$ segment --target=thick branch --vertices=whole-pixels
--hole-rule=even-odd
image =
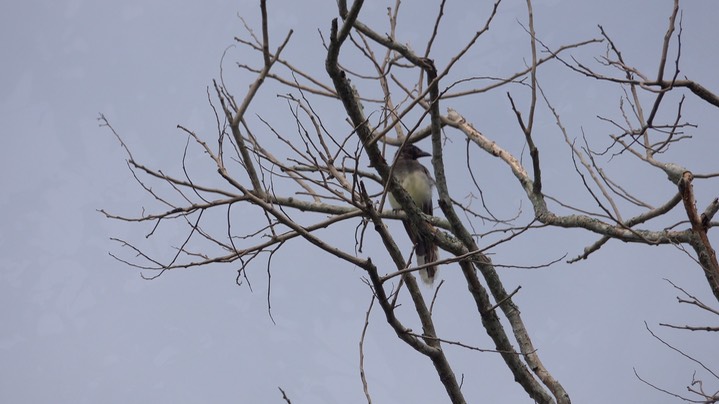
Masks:
[[[719,265],[715,251],[712,247],[707,234],[707,228],[696,208],[696,203],[694,197],[692,182],[693,178],[691,172],[685,172],[681,180],[678,185],[687,215],[691,224],[694,237],[691,238],[690,244],[694,249],[697,254],[699,261],[704,269],[704,273],[715,297],[719,302]]]
[[[558,381],[552,377],[539,360],[519,313],[518,309],[505,289],[489,259],[483,254],[478,254],[478,267],[482,273],[495,299],[502,302],[500,306],[512,325],[515,336],[526,361],[544,384],[551,390],[559,403],[569,403],[569,396]],[[452,231],[462,242],[467,250],[474,251],[479,249],[470,233],[461,222],[451,202],[443,161],[441,130],[441,117],[439,111],[439,93],[436,70],[430,59],[425,65],[429,84],[431,105],[430,110],[432,126],[433,163],[439,196],[439,205],[452,227]],[[479,282],[471,265],[460,263],[481,316],[485,328],[490,336],[498,345],[498,350],[503,351],[511,347],[493,309],[486,296],[486,292]],[[516,355],[503,354],[503,359],[513,373],[516,380],[534,400],[543,403],[553,402],[548,393],[539,385]],[[500,346],[508,343],[508,347]]]
[[[443,118],[447,124],[460,130],[472,141],[488,153],[501,159],[510,169],[519,182],[533,206],[536,218],[544,224],[569,228],[583,228],[598,234],[604,235],[624,241],[648,244],[664,244],[687,243],[692,239],[690,231],[655,231],[630,229],[616,224],[610,224],[586,215],[575,215],[559,216],[549,210],[543,194],[533,192],[533,182],[527,172],[518,160],[511,154],[477,130],[455,111],[450,109],[447,117]]]
[[[337,19],[333,20],[331,29],[330,40],[326,62],[326,69],[332,80],[338,95],[342,101],[346,111],[354,126],[356,133],[365,147],[372,166],[376,169],[384,181],[390,185],[390,191],[394,193],[400,203],[410,209],[405,210],[411,220],[419,220],[421,216],[419,210],[404,189],[400,187],[395,178],[390,175],[390,170],[376,143],[370,143],[371,135],[371,129],[367,123],[358,100],[344,72],[339,67],[338,58],[341,47],[357,17],[362,1],[357,0],[346,16],[342,30],[338,32]],[[412,346],[429,356],[432,361],[449,396],[453,403],[462,403],[466,402],[450,366],[436,341],[431,344],[437,346],[420,345],[404,332],[398,332],[398,336]],[[411,275],[404,275],[421,319],[425,333],[432,337],[436,337],[431,322],[428,311],[422,308],[423,302],[414,279]],[[373,284],[378,286],[376,290],[380,304],[388,303],[387,299],[379,295],[384,293],[381,280],[376,273],[370,273]],[[383,224],[374,217],[375,227],[382,234]],[[382,307],[388,317],[388,322],[393,323],[392,316],[388,315],[392,307]],[[368,202],[367,212],[372,216],[371,202]],[[391,245],[390,240],[386,234],[383,238],[387,245]],[[340,11],[347,6],[340,0]],[[398,263],[401,257],[395,257],[395,262]],[[397,332],[398,326],[392,325]]]

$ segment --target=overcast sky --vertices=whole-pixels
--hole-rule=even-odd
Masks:
[[[97,208],[134,216],[155,205],[133,180],[120,145],[107,129],[98,127],[98,113],[104,113],[132,149],[136,158],[152,167],[178,172],[187,136],[175,127],[180,124],[214,139],[215,117],[207,101],[207,88],[220,72],[220,58],[236,36],[246,36],[238,14],[259,30],[259,2],[219,0],[198,2],[49,0],[0,2],[0,117],[2,132],[0,159],[0,402],[14,403],[240,402],[245,403],[282,403],[280,386],[294,403],[364,403],[358,368],[358,343],[370,297],[362,272],[296,241],[273,258],[272,305],[275,325],[267,314],[267,275],[263,262],[252,267],[253,290],[235,285],[236,266],[172,271],[153,281],[142,280],[139,272],[111,258],[107,252],[133,257],[109,240],[110,236],[142,241],[150,252],[170,255],[173,237],[144,239],[151,228],[108,221]],[[516,299],[542,361],[577,403],[637,402],[670,403],[675,400],[640,383],[632,368],[657,385],[682,394],[698,366],[654,340],[644,327],[645,321],[664,338],[719,371],[716,336],[663,329],[658,323],[716,325],[716,320],[676,303],[677,292],[662,278],[668,278],[709,303],[714,302],[699,267],[682,252],[670,247],[644,247],[612,242],[587,261],[539,270],[506,270],[500,273],[508,290],[523,286]],[[537,34],[550,48],[598,36],[599,23],[617,40],[632,64],[654,75],[671,6],[670,0],[604,1],[544,0],[535,2]],[[397,339],[375,306],[366,338],[365,364],[370,391],[375,403],[435,403],[448,401],[430,362]],[[334,0],[268,1],[274,45],[291,27],[295,32],[285,57],[327,82],[319,29],[326,39],[336,8]],[[605,139],[612,129],[595,118],[597,114],[616,114],[620,92],[581,79],[557,66],[541,78],[573,134]],[[525,66],[528,40],[519,22],[526,22],[525,2],[508,0],[500,6],[496,22],[458,75],[507,75]],[[719,89],[718,7],[714,0],[690,0],[683,3],[682,72],[716,93]],[[470,402],[531,402],[496,355],[447,347],[448,356],[464,379],[463,391]],[[443,271],[445,295],[434,311],[444,336],[491,349],[458,271]],[[578,254],[597,238],[577,231],[549,231],[494,251],[497,263],[529,265]],[[688,99],[686,118],[700,124],[693,140],[670,157],[697,172],[719,172],[715,156],[701,152],[716,149],[717,110]],[[490,4],[449,0],[445,30],[432,55],[441,67],[484,22]],[[512,123],[504,91],[497,98],[477,97],[469,103],[450,104],[501,143],[519,135]],[[437,5],[419,6],[403,2],[398,36],[417,50],[423,49]],[[676,192],[660,173],[646,169],[622,175],[628,185],[658,205]],[[510,215],[521,206],[511,175],[483,179],[492,204],[501,214]],[[565,197],[578,189],[563,185],[567,177],[577,186],[577,177],[558,161],[569,156],[564,148],[544,160],[549,192]],[[239,46],[229,49],[223,72],[239,97],[253,78],[235,68],[235,62],[258,65],[259,59]],[[279,128],[285,105],[274,97],[279,88],[268,83],[251,112],[274,118]],[[380,30],[386,29],[385,2],[367,4],[359,18]],[[700,211],[719,190],[715,181],[697,184]],[[485,167],[491,158],[476,151],[478,167]],[[328,233],[350,246],[354,236]],[[538,122],[539,129],[553,127],[548,114]],[[604,48],[578,54],[588,62]],[[464,142],[457,137],[454,147],[462,154]],[[205,161],[195,149],[191,161]]]

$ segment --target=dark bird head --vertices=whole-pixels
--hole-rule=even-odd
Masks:
[[[418,158],[431,156],[431,154],[424,151],[412,144],[409,144],[402,148],[400,152],[399,157],[410,160],[417,160]]]

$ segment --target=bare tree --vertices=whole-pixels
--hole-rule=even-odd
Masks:
[[[719,206],[716,198],[698,210],[693,188],[696,180],[715,178],[717,173],[694,173],[677,162],[661,159],[672,146],[689,141],[692,125],[681,118],[685,96],[719,107],[719,98],[700,84],[680,75],[681,17],[677,0],[670,15],[656,74],[652,76],[626,63],[618,43],[600,27],[600,37],[550,48],[537,36],[531,0],[526,1],[527,66],[518,71],[498,77],[454,77],[455,70],[492,25],[502,5],[497,0],[471,37],[465,38],[455,54],[439,67],[432,57],[443,20],[445,1],[437,4],[436,19],[422,53],[406,45],[398,29],[399,0],[388,11],[388,32],[366,25],[360,17],[363,1],[338,1],[338,15],[320,35],[326,50],[325,76],[313,76],[282,56],[291,43],[292,30],[279,42],[271,41],[267,3],[262,0],[260,33],[246,24],[247,37],[235,39],[250,54],[262,55],[261,67],[238,63],[239,68],[256,76],[246,93],[237,96],[221,77],[213,83],[210,102],[216,112],[217,134],[202,135],[178,125],[202,150],[215,167],[219,180],[203,182],[190,176],[183,158],[183,176],[173,176],[134,159],[129,148],[103,115],[99,122],[113,131],[126,151],[133,176],[146,192],[167,209],[131,217],[102,212],[110,219],[153,223],[151,234],[166,221],[175,220],[187,225],[187,235],[170,260],[159,260],[128,240],[115,240],[136,255],[134,260],[113,256],[155,278],[170,270],[224,263],[239,264],[237,284],[244,282],[256,258],[265,257],[269,269],[273,255],[289,240],[300,239],[317,250],[364,270],[372,298],[399,339],[431,361],[452,403],[467,403],[459,380],[442,348],[448,344],[500,355],[516,381],[536,403],[570,403],[566,389],[542,363],[513,297],[519,288],[507,291],[489,254],[495,247],[547,227],[582,230],[596,235],[597,240],[569,262],[587,259],[610,240],[685,249],[719,301],[719,265],[708,234]],[[413,252],[401,249],[386,222],[404,218],[412,229],[440,246],[445,257],[436,262],[441,271],[456,267],[464,276],[478,318],[495,347],[486,349],[443,338],[431,312],[441,284],[430,299],[426,299],[413,274],[424,266],[411,266]],[[618,118],[599,117],[614,128],[608,145],[604,148],[572,135],[542,84],[540,71],[550,63],[564,67],[566,74],[583,75],[587,81],[601,80],[622,90]],[[393,176],[395,150],[429,137],[440,212],[430,217],[420,210]],[[560,132],[581,190],[592,202],[588,205],[545,192],[545,161],[541,157],[536,124],[540,113],[552,119]],[[533,208],[505,220],[486,206],[469,151],[485,151],[513,174],[515,188]],[[458,100],[498,93],[505,98],[514,118],[505,130],[522,137],[529,159],[509,149],[497,133],[488,133],[466,118],[468,111],[446,107],[460,105]],[[630,158],[635,164],[661,170],[674,188],[661,202],[646,202],[622,185],[623,179],[609,175],[599,161],[608,156]],[[296,133],[276,129],[268,110],[259,114],[257,125],[248,120],[248,110],[267,80],[281,86]],[[467,142],[466,171],[458,173],[446,152],[448,138]],[[322,230],[350,224],[354,249],[346,249],[341,241],[318,235]],[[467,177],[477,192],[466,202],[450,188],[455,176]],[[406,323],[414,321],[396,310],[403,300],[409,299],[423,330],[415,333]],[[600,47],[605,52],[589,63],[570,55],[573,50]],[[219,233],[206,224],[208,212],[223,212],[225,226]],[[385,202],[390,193],[402,205],[402,211],[391,211]],[[369,239],[382,241],[383,251],[371,251],[364,246]],[[361,374],[367,400],[371,401],[362,363],[363,331],[361,345]],[[171,194],[157,192],[151,183],[169,184]],[[265,223],[251,228],[248,216],[256,213]],[[491,224],[491,232],[477,233],[478,223]],[[701,390],[704,402],[716,402],[716,396]],[[671,226],[668,221],[680,211],[683,219]],[[536,263],[535,268],[548,266],[556,261]],[[697,301],[698,308],[715,310]],[[388,269],[385,256],[394,266]]]

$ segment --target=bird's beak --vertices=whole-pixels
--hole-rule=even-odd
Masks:
[[[433,154],[420,150],[420,152],[417,157],[419,158],[422,157],[431,157],[432,155]]]

